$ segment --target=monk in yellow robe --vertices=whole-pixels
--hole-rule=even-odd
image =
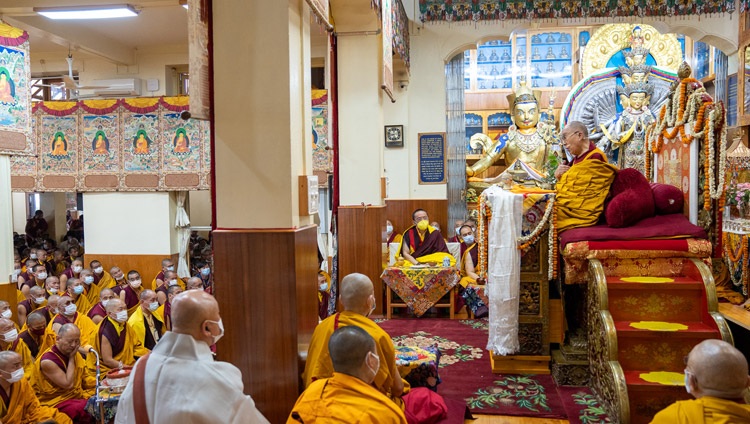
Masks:
[[[690,352],[685,370],[685,389],[696,399],[676,402],[655,415],[652,424],[737,423],[750,423],[750,407],[743,397],[750,386],[750,376],[748,376],[748,363],[744,355],[732,345],[721,340],[709,339],[698,344]]]
[[[305,387],[309,387],[314,381],[332,377],[334,370],[328,346],[329,339],[335,330],[341,327],[352,325],[362,328],[375,340],[381,364],[374,378],[374,386],[403,409],[403,403],[400,396],[405,392],[405,386],[396,366],[395,359],[395,350],[391,337],[384,330],[368,317],[375,308],[375,299],[373,286],[371,280],[365,275],[356,273],[345,276],[341,282],[341,300],[344,310],[325,319],[315,329],[309,346],[308,355],[303,377]]]
[[[610,186],[614,179],[617,168],[607,163],[606,155],[589,141],[587,127],[578,121],[572,121],[561,131],[561,139],[565,147],[575,158],[570,166],[560,164],[555,173],[558,181],[556,187],[557,230],[561,232],[573,228],[591,226],[596,224],[604,210],[604,202],[609,192]]]
[[[73,302],[72,298],[66,295],[60,297],[57,306],[58,313],[49,323],[45,331],[45,336],[43,344],[40,348],[43,352],[53,346],[56,340],[56,335],[61,327],[66,324],[75,324],[80,335],[79,345],[81,354],[87,354],[88,350],[91,346],[91,341],[96,331],[96,325],[84,314],[77,312],[77,306]]]
[[[352,325],[339,328],[333,332],[327,345],[333,369],[332,377],[317,380],[309,385],[297,401],[286,423],[329,423],[332,416],[336,418],[338,422],[361,423],[406,424],[404,412],[373,386],[379,371],[384,365],[375,341],[364,329]]]
[[[115,291],[118,295],[125,303],[128,309],[128,315],[132,315],[140,305],[140,295],[144,288],[142,285],[142,280],[140,274],[134,270],[130,270],[127,275],[127,285],[123,286],[119,293],[116,289]]]
[[[0,396],[3,400],[0,404],[0,421],[4,424],[34,424],[47,420],[52,420],[60,424],[72,424],[72,420],[66,415],[51,407],[41,405],[28,379],[24,377],[21,357],[15,352],[2,351],[0,355]]]
[[[97,327],[97,331],[94,337],[94,348],[100,355],[100,368],[102,378],[110,370],[134,365],[138,358],[147,354],[149,350],[142,346],[132,328],[128,323],[127,309],[123,301],[117,298],[113,298],[106,304],[107,316]],[[96,362],[92,354],[87,359],[87,366],[90,372],[95,372]]]
[[[40,347],[43,343],[47,322],[43,313],[35,312],[28,315],[27,323],[27,328],[23,329],[18,336],[19,343],[26,345],[33,358],[32,363],[36,360],[41,352]]]
[[[93,423],[93,419],[85,410],[87,399],[95,394],[95,378],[86,371],[85,360],[79,351],[81,334],[75,324],[64,324],[56,335],[56,343],[44,352],[36,361],[32,374],[31,382],[42,406],[54,407],[71,418],[75,423]]]
[[[104,268],[99,260],[92,260],[90,263],[90,268],[93,272],[94,280],[94,284],[101,289],[106,288],[110,288],[115,287],[116,283],[110,272],[105,271]]]
[[[421,209],[417,209],[413,213],[414,224],[403,233],[401,244],[398,250],[405,260],[405,266],[416,265],[420,263],[433,263],[439,266],[443,264],[444,258],[449,258],[450,266],[455,266],[456,260],[449,252],[443,236],[439,230],[429,225],[429,218],[427,212]]]
[[[92,306],[85,292],[86,288],[81,278],[72,278],[68,280],[67,292],[66,295],[72,298],[78,312],[86,315]],[[83,269],[80,273],[83,274]]]
[[[478,264],[478,248],[472,228],[468,225],[462,225],[459,229],[459,239],[461,242],[460,248],[461,252],[461,274],[462,278],[459,283],[464,288],[471,284],[476,284],[480,278],[476,271],[476,267]]]
[[[33,367],[34,358],[26,344],[21,342],[18,337],[19,333],[14,322],[5,318],[0,318],[0,351],[11,351],[17,353],[21,357],[26,376],[30,376],[30,373]]]
[[[163,317],[158,311],[160,305],[157,299],[156,293],[152,290],[143,290],[140,295],[140,304],[138,309],[128,318],[128,323],[133,330],[139,343],[143,345],[146,349],[152,350],[156,344],[164,334],[166,330]]]
[[[89,304],[89,307],[86,313],[88,313],[95,304],[99,302],[99,296],[101,289],[98,285],[95,284],[95,278],[91,269],[84,269],[81,271],[81,275],[80,279],[83,283],[84,289],[83,293],[85,296]]]

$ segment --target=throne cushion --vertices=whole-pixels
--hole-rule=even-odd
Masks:
[[[610,200],[605,210],[605,216],[607,224],[611,227],[617,228],[630,226],[641,220],[655,215],[654,199],[650,185],[646,178],[638,170],[631,168],[626,168],[618,172],[610,188]]]
[[[684,204],[684,196],[682,192],[679,188],[669,184],[650,183],[654,200],[656,214],[663,215],[682,212]]]

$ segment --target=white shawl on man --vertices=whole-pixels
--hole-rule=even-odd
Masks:
[[[233,365],[225,362],[214,361],[209,346],[202,342],[196,341],[191,335],[167,332],[154,348],[147,363],[145,376],[145,394],[148,416],[151,424],[174,423],[208,424],[221,423],[257,423],[264,424],[269,423],[256,408],[253,399],[245,393],[240,370]],[[135,365],[129,382],[119,401],[115,424],[135,424],[135,415],[133,407],[133,387],[135,372],[142,362],[140,359]]]

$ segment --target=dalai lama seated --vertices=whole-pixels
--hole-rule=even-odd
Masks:
[[[427,212],[422,209],[416,209],[412,215],[414,224],[403,233],[401,244],[399,250],[404,259],[404,266],[408,267],[422,263],[427,263],[440,266],[443,265],[444,258],[449,258],[450,266],[454,266],[456,261],[449,252],[443,236],[437,229],[429,225],[429,218]]]

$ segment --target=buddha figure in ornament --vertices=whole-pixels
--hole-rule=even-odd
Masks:
[[[472,165],[466,167],[466,174],[468,178],[469,186],[478,192],[488,187],[496,178],[480,178],[476,177],[498,161],[499,157],[505,157],[505,164],[510,167],[516,160],[520,160],[540,174],[544,174],[550,145],[556,142],[556,134],[554,125],[540,121],[541,112],[540,107],[540,92],[532,90],[522,81],[516,91],[512,95],[507,96],[512,109],[512,118],[513,123],[506,134],[501,135],[496,141],[483,134],[477,134],[470,140],[472,148],[482,147],[485,155]]]

